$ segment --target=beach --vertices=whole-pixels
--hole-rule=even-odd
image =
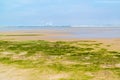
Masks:
[[[51,28],[50,30],[48,29],[28,30],[24,30],[12,31],[8,31],[0,32],[0,40],[19,41],[40,40],[53,41],[51,42],[60,41],[87,41],[85,40],[90,41],[95,41],[100,42],[106,45],[112,45],[110,49],[120,50],[119,46],[120,44],[120,37],[119,37],[120,35],[119,34],[115,34],[115,33],[110,37],[106,35],[106,36],[105,38],[104,34],[100,34],[100,33],[111,30],[116,30],[116,28],[104,28],[106,29],[100,28],[100,30],[98,31],[99,28],[94,28],[91,30],[90,30],[82,35],[83,36],[85,34],[89,35],[94,34],[97,36],[87,37],[81,37],[81,34],[80,33],[78,34],[73,34],[73,32],[79,32],[81,31],[80,28],[72,28],[70,29],[68,28],[66,29],[59,30],[57,29],[58,30],[54,29],[52,30]],[[97,32],[97,30],[100,35],[100,37],[94,32]],[[116,35],[119,35],[117,38]],[[82,28],[85,30],[86,28]],[[89,34],[87,33],[92,32]],[[92,29],[90,28],[88,28],[88,29]],[[120,29],[119,27],[118,30]],[[108,33],[111,34],[113,33]],[[80,36],[78,36],[79,34]],[[101,37],[102,36],[104,37]]]
[[[118,27],[111,27],[103,28],[105,27],[98,28],[94,27],[88,28],[90,27],[71,27],[63,28],[65,27],[59,28],[45,28],[32,29],[32,30],[28,28],[26,29],[22,29],[24,30],[19,29],[17,30],[13,29],[12,31],[6,30],[0,31],[0,39],[15,40],[49,40],[53,41],[57,40],[55,41],[64,40],[74,40],[89,39],[113,39],[111,40],[115,39],[119,39],[120,37],[120,28]]]
[[[0,69],[1,67],[0,74],[0,79],[3,80],[55,80],[107,80],[105,79],[112,80],[119,80],[120,76],[120,71],[119,73],[120,67],[120,46],[119,48],[120,43],[119,30],[114,28],[111,33],[108,31],[111,31],[111,28],[105,28],[107,29],[99,28],[101,29],[96,28],[89,30],[90,29],[89,27],[86,31],[86,28],[74,28],[68,29],[55,30],[57,29],[50,30],[48,29],[28,30],[24,30],[4,31],[0,32]],[[109,34],[114,34],[111,36],[106,36]],[[103,36],[103,32],[105,32],[104,34]]]
[[[120,80],[120,0],[0,0],[0,80]]]

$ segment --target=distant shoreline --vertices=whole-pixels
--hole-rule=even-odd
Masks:
[[[8,31],[12,32],[10,31],[19,31],[26,30],[24,31],[31,30],[58,30],[71,29],[116,29],[116,28],[120,29],[120,27],[116,26],[111,27],[113,26],[109,27],[111,26],[102,27],[98,27],[90,26],[91,27],[84,26],[86,27],[78,26],[4,26],[6,27],[2,26],[4,27],[0,27],[0,32],[4,32]]]

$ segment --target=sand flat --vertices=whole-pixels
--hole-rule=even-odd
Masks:
[[[68,31],[63,30],[65,31],[63,31],[59,30],[61,31],[51,30],[27,30],[25,31],[16,31],[6,32],[2,32],[0,33],[1,37],[0,35],[0,40],[4,40],[15,41],[19,41],[34,40],[39,40],[54,41],[81,41],[81,40],[85,41],[83,40],[87,41],[85,40],[90,41],[96,41],[100,43],[103,43],[104,45],[100,47],[105,48],[106,48],[112,51],[116,50],[119,51],[120,51],[120,46],[119,48],[120,42],[120,38],[72,38],[72,36],[75,36]]]
[[[71,32],[69,29],[68,31],[64,30],[25,30],[23,31],[14,31],[4,32],[0,32],[0,40],[6,40],[15,41],[19,41],[34,40],[40,40],[55,41],[78,41],[85,40],[92,41],[96,41],[104,44],[106,46],[101,46],[103,47],[110,46],[106,48],[109,48],[107,49],[116,50],[120,50],[120,46],[119,48],[120,42],[120,38],[74,38],[71,36],[75,36],[69,32]]]

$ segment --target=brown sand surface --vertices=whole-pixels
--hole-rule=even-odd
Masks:
[[[18,31],[0,32],[0,40],[4,40],[17,41],[33,40],[40,40],[55,41],[77,41],[86,40],[95,41],[105,44],[101,47],[106,48],[107,48],[111,50],[120,50],[120,38],[91,38],[93,39],[87,38],[71,38],[73,37],[70,37],[74,35],[70,33],[72,31],[68,30],[69,31],[63,30],[58,30],[60,31],[56,30],[29,30],[25,31]],[[67,38],[68,37],[70,38]]]
[[[32,74],[29,74],[33,71],[32,70],[28,69],[22,69],[11,66],[0,64],[0,80],[28,80],[28,77]]]

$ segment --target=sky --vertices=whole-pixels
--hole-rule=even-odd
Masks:
[[[48,25],[86,25],[120,25],[120,0],[0,0],[0,26],[31,26]]]

